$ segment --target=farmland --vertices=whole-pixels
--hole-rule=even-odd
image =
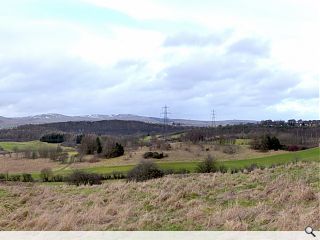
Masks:
[[[263,167],[269,167],[275,165],[298,161],[319,161],[319,148],[314,148],[295,152],[275,151],[262,153],[249,150],[247,146],[241,144],[239,152],[233,155],[228,154],[224,154],[211,148],[210,151],[201,152],[198,146],[189,144],[188,147],[192,150],[184,151],[185,145],[178,147],[174,147],[173,150],[166,151],[170,157],[159,160],[154,160],[160,168],[165,170],[172,169],[174,170],[185,169],[191,172],[195,172],[197,168],[198,163],[209,154],[215,156],[217,160],[217,165],[224,166],[230,169],[242,169],[253,164]],[[112,159],[101,159],[101,161],[94,163],[83,162],[64,164],[60,164],[57,162],[46,159],[30,159],[0,156],[1,172],[18,173],[30,172],[37,180],[40,170],[48,167],[52,168],[55,174],[68,175],[75,169],[79,169],[94,173],[107,174],[114,172],[121,172],[125,173],[134,167],[137,163],[143,159],[142,155],[147,149],[142,148],[129,153],[132,157],[128,160],[128,154],[124,156]],[[0,145],[3,149],[9,151],[15,148],[24,149],[30,148],[35,149],[43,147],[57,147],[57,144],[49,144],[36,141],[30,142],[1,142]],[[62,148],[71,155],[75,154],[75,149],[68,147]],[[90,160],[90,155],[86,157]]]

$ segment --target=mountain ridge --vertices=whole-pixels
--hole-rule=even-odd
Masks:
[[[164,122],[162,118],[142,116],[138,115],[130,114],[119,114],[113,115],[95,114],[89,115],[71,116],[55,113],[45,113],[31,116],[21,117],[6,117],[0,116],[0,129],[7,128],[11,128],[23,125],[30,124],[40,124],[49,123],[66,122],[89,121],[113,120],[138,121],[147,123],[151,123],[160,124]],[[197,127],[205,126],[209,126],[213,123],[211,121],[207,121],[187,119],[168,119],[168,124],[174,125],[189,126],[199,126]],[[248,123],[258,123],[258,121],[252,120],[224,120],[222,121],[216,121],[216,125],[225,125],[229,124],[231,125],[235,124]]]

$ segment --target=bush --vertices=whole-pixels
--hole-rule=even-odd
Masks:
[[[53,174],[51,168],[45,168],[41,170],[40,174],[40,178],[41,178],[43,182],[48,182],[50,181]]]
[[[22,176],[22,181],[25,182],[33,182],[34,180],[31,174],[27,173],[23,173]]]
[[[197,172],[201,173],[205,173],[216,172],[217,169],[215,161],[213,157],[209,155],[208,156],[208,157],[203,161],[198,164],[197,168]]]
[[[161,159],[165,157],[166,156],[162,153],[154,152],[147,152],[143,154],[143,157],[146,159],[150,158]]]
[[[248,172],[250,172],[256,169],[258,169],[258,168],[257,164],[251,164],[250,166],[245,168]]]
[[[150,179],[163,177],[164,176],[164,172],[158,168],[158,167],[155,163],[151,162],[143,161],[142,162],[138,164],[138,165],[128,172],[127,177],[128,181],[144,181]]]
[[[274,150],[276,151],[282,148],[282,146],[280,143],[279,139],[275,137],[276,136],[271,137],[267,135],[261,136],[263,137],[253,139],[250,144],[252,149],[263,151]]]
[[[64,182],[65,179],[64,178],[62,175],[54,175],[51,180],[53,182]]]
[[[105,157],[108,158],[113,158],[118,157],[124,155],[124,149],[122,145],[118,143],[115,143],[115,144],[110,150],[104,151]]]
[[[17,174],[15,175],[10,175],[8,179],[8,181],[20,181],[21,179],[21,175]]]
[[[122,179],[126,178],[126,175],[124,173],[115,171],[113,173],[112,171],[111,177],[114,179]]]
[[[100,181],[104,178],[101,175],[93,173],[87,173],[79,170],[75,170],[67,179],[67,180],[69,184],[73,184],[77,186],[84,185],[95,185],[103,183]]]
[[[290,145],[292,146],[288,146],[287,150],[290,151],[299,151],[300,150],[298,146],[296,145]]]
[[[2,173],[0,173],[0,181],[6,181],[7,179],[7,175]]]

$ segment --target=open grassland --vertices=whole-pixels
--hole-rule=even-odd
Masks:
[[[10,151],[11,152],[18,149],[19,150],[21,151],[26,150],[38,150],[39,148],[46,147],[56,147],[60,144],[42,142],[40,141],[29,141],[25,142],[0,142],[0,148],[2,148],[6,151]],[[70,147],[62,147],[62,149],[66,151],[71,153],[75,151],[75,149]]]
[[[257,158],[240,160],[232,160],[220,162],[217,162],[217,166],[222,165],[228,168],[235,169],[233,168],[240,169],[255,164],[259,166],[269,167],[273,165],[284,164],[296,161],[313,161],[320,162],[319,148],[314,148],[310,149],[296,152],[292,152],[281,154]],[[156,162],[160,168],[165,169],[174,169],[172,170],[185,169],[191,172],[195,172],[197,168],[199,161],[181,162],[165,162],[161,160]],[[115,171],[126,172],[133,168],[136,165],[121,165],[119,166],[102,166],[88,167],[84,169],[89,172],[100,173],[111,173]],[[71,165],[68,167],[58,171],[59,174],[67,174],[71,172],[73,168],[83,169],[77,165]]]
[[[121,172],[125,173],[132,169],[136,164],[129,162],[126,164],[117,165],[113,164],[105,164],[109,159],[96,163],[87,163],[87,162],[68,164],[63,164],[45,159],[17,159],[0,156],[0,173],[10,172],[11,173],[22,173],[24,172],[31,173],[35,179],[39,179],[39,174],[40,170],[46,167],[49,167],[53,169],[55,174],[64,175],[68,175],[75,169],[81,169],[89,172],[103,174],[108,174],[114,172]],[[276,155],[272,155],[256,158],[237,160],[230,160],[218,161],[216,165],[220,166],[222,165],[231,169],[240,169],[255,164],[258,166],[269,167],[273,165],[284,164],[299,161],[313,161],[320,162],[319,148],[313,148],[311,149],[295,152],[280,153]],[[191,172],[195,172],[197,168],[199,161],[172,161],[158,160],[156,162],[162,170],[171,169],[176,170],[185,169]],[[109,161],[114,161],[117,159],[113,159]]]
[[[320,229],[320,210],[319,206],[320,194],[320,184],[319,175],[320,167],[318,162],[300,162],[298,163],[285,165],[270,169],[261,170],[257,169],[247,174],[241,173],[232,174],[228,173],[173,175],[140,183],[120,181],[110,181],[98,186],[84,186],[78,187],[61,184],[53,185],[34,183],[0,183],[0,230],[302,230],[309,224],[316,229]]]

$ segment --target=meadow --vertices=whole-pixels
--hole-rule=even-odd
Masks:
[[[169,153],[169,157],[159,160],[154,160],[161,169],[166,170],[179,170],[184,169],[192,173],[196,171],[199,163],[207,156],[212,154],[217,160],[217,166],[223,166],[229,169],[243,169],[255,165],[259,167],[266,167],[300,161],[314,161],[319,162],[320,158],[319,147],[295,152],[277,151],[259,152],[251,150],[245,143],[249,143],[247,139],[236,140],[236,145],[240,145],[237,153],[231,155],[215,150],[212,146],[206,145],[200,147],[196,145],[176,144],[172,144],[173,149],[164,153]],[[40,170],[44,168],[52,168],[54,174],[67,175],[77,168],[88,172],[102,174],[110,174],[114,172],[121,172],[125,174],[135,166],[142,158],[143,153],[149,149],[144,147],[137,150],[132,151],[124,156],[112,159],[102,159],[95,163],[83,162],[61,164],[57,162],[46,159],[28,159],[13,157],[12,158],[0,156],[0,173],[8,172],[12,174],[20,173],[31,173],[34,179],[39,180]],[[0,147],[7,151],[11,151],[14,149],[37,149],[43,147],[57,147],[59,144],[50,144],[37,141],[29,142],[0,142]],[[68,147],[61,147],[70,155],[74,155],[76,152],[74,148]],[[128,155],[131,155],[131,159],[128,160]],[[209,149],[209,151],[201,150],[202,149]],[[90,155],[86,157],[90,160]]]

